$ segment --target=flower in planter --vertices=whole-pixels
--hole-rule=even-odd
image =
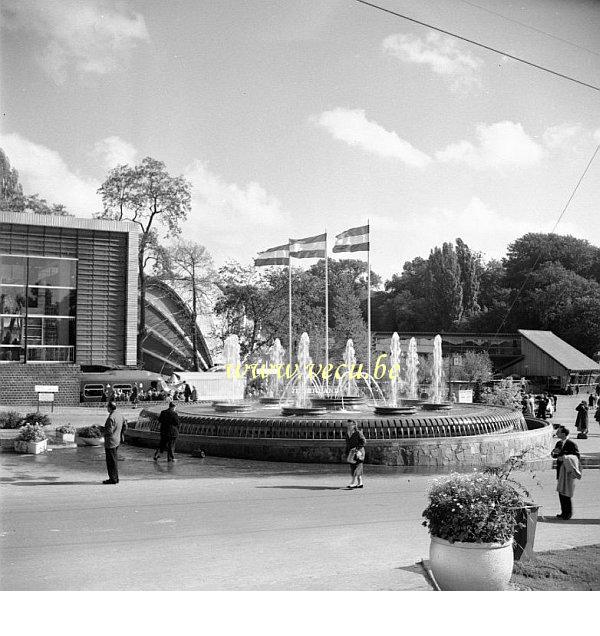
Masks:
[[[103,430],[99,427],[95,425],[90,426],[78,428],[76,431],[78,436],[85,438],[99,438],[103,437]]]
[[[22,427],[21,428],[19,433],[16,438],[17,441],[34,442],[40,442],[48,439],[41,425],[36,423],[34,424],[28,424]]]
[[[27,414],[23,420],[23,424],[38,424],[44,427],[51,425],[51,421],[48,415],[42,413],[36,412],[32,412]]]
[[[15,429],[20,428],[23,424],[23,415],[15,411],[4,411],[0,413],[0,429]]]
[[[429,529],[431,535],[451,542],[480,543],[505,543],[513,537],[515,526],[515,509],[523,505],[523,498],[513,485],[495,475],[476,472],[471,474],[452,474],[448,478],[436,480],[429,493],[429,504],[423,512],[424,519],[423,525]]]
[[[72,434],[76,433],[76,431],[75,427],[70,424],[65,424],[67,425],[62,425],[58,427],[55,429],[56,433],[61,434]]]

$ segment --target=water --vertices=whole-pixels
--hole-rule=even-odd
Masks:
[[[408,351],[406,361],[406,371],[407,397],[410,399],[419,399],[418,390],[418,372],[419,362],[416,339],[412,337],[409,342]]]
[[[240,366],[240,345],[238,336],[235,334],[229,334],[224,341],[224,346],[223,355],[226,369],[231,377],[228,392],[227,401],[232,402],[236,401],[236,394],[237,384],[240,380],[236,376]]]
[[[307,333],[303,332],[300,338],[297,355],[298,361],[298,381],[296,385],[295,399],[294,406],[302,408],[306,408],[311,406],[309,395],[309,386],[311,385],[310,368],[312,361],[309,351],[310,345],[310,340]]]
[[[444,398],[443,391],[444,377],[442,351],[442,340],[439,334],[434,337],[432,378],[431,387],[433,404],[442,402]]]
[[[273,373],[269,376],[267,396],[273,398],[279,398],[281,395],[283,387],[283,378],[279,370],[283,368],[285,351],[281,344],[280,340],[277,338],[269,350],[268,356],[269,358],[269,370],[272,371],[277,370],[277,373]]]
[[[400,370],[401,350],[400,339],[398,333],[394,332],[391,340],[390,357],[390,372],[391,376],[390,381],[390,396],[388,402],[389,406],[398,407],[398,394],[401,383],[400,376]]]
[[[352,339],[348,339],[343,357],[344,363],[346,366],[347,371],[342,376],[340,380],[340,385],[344,384],[344,394],[348,397],[354,397],[359,395],[358,387],[354,375],[354,371],[357,362],[356,355]]]

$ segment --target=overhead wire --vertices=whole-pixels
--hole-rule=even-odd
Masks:
[[[583,86],[600,92],[600,87],[594,85],[572,77],[536,63],[524,59],[501,50],[441,28],[381,6],[364,0],[354,0],[356,2],[383,12],[420,25],[450,36],[487,50],[493,52],[522,63]]]

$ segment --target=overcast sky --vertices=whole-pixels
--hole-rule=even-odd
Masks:
[[[431,247],[459,236],[488,257],[502,256],[509,241],[529,231],[549,232],[600,139],[600,93],[349,0],[126,0],[105,3],[98,0],[3,0],[0,143],[19,172],[26,192],[36,192],[84,217],[101,210],[96,191],[110,167],[149,155],[166,162],[169,172],[186,175],[193,182],[193,207],[185,235],[207,245],[219,265],[228,257],[248,262],[256,252],[295,238],[328,231],[331,236],[370,219],[372,230],[372,267],[386,277],[401,269],[405,260],[428,254]],[[600,86],[600,3],[590,0],[473,0],[483,9],[463,0],[381,0],[379,4]],[[600,160],[598,156],[558,229],[600,244]],[[555,37],[515,24],[516,20]]]

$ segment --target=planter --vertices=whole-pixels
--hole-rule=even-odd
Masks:
[[[55,436],[56,441],[60,443],[73,443],[75,440],[75,434],[73,433],[56,433]]]
[[[533,554],[533,549],[538,516],[539,506],[533,504],[529,504],[515,510],[515,520],[517,524],[523,524],[515,529],[513,546],[514,560],[525,560],[531,558]]]
[[[432,536],[430,548],[430,563],[434,578],[442,590],[463,591],[501,591],[507,589],[512,573],[514,561],[513,556],[512,539],[504,544],[494,543],[479,543],[451,542]]]
[[[30,442],[18,440],[15,440],[14,445],[14,450],[19,453],[34,454],[40,454],[46,451],[47,447],[47,439],[39,442]]]
[[[104,445],[104,437],[96,438],[90,438],[84,437],[77,435],[75,439],[78,446],[99,446]]]

